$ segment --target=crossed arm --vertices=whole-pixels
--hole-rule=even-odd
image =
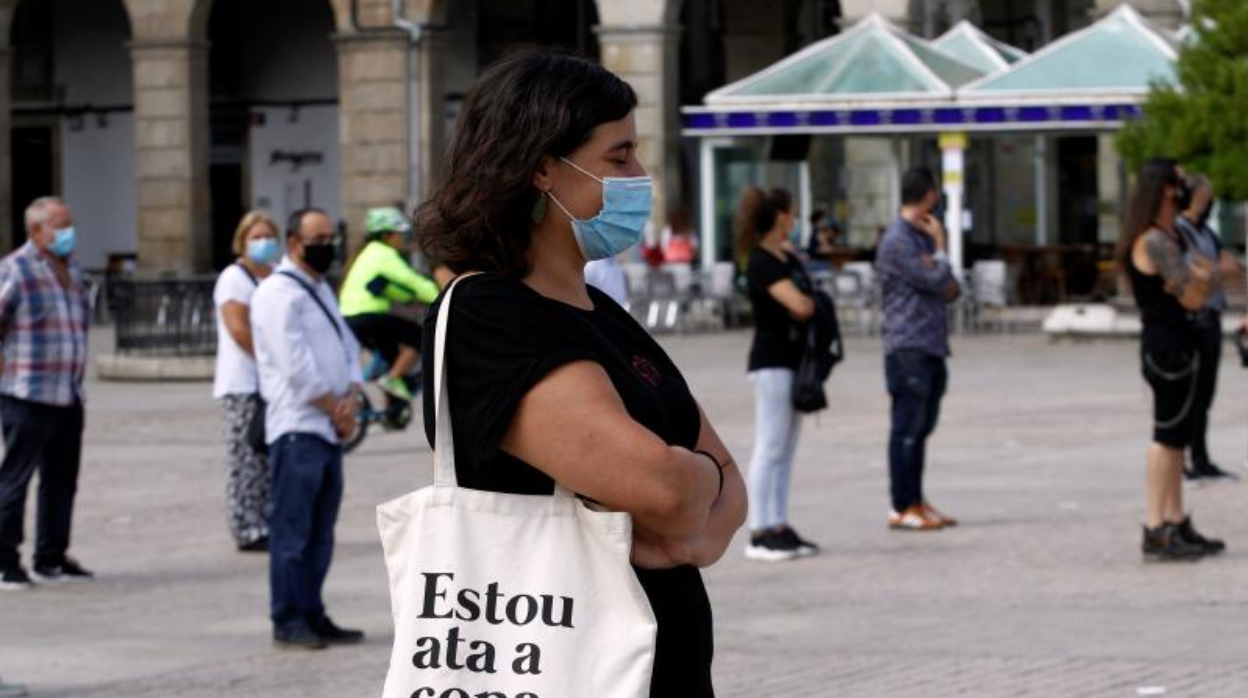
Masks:
[[[1193,311],[1201,309],[1218,283],[1217,273],[1210,261],[1198,255],[1192,255],[1190,260],[1185,259],[1182,251],[1173,239],[1158,229],[1153,229],[1140,238],[1133,251],[1137,265],[1144,272],[1159,275],[1164,281],[1168,292],[1177,298],[1182,306]]]
[[[658,436],[632,419],[601,365],[581,360],[554,370],[523,397],[502,443],[503,450],[541,470],[566,487],[613,510],[631,513],[634,525],[633,563],[644,568],[664,568],[687,564],[706,566],[717,561],[744,520],[746,500],[744,483],[734,461],[703,415],[697,449],[710,452],[722,467],[724,487],[719,491],[719,467],[705,455],[663,442]]]

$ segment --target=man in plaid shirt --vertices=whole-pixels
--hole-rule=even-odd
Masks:
[[[64,202],[51,196],[33,201],[24,214],[29,242],[0,261],[0,342],[3,348],[3,365],[0,369],[0,415],[6,452],[0,464],[0,590],[28,589],[33,583],[21,565],[18,549],[22,541],[25,501],[32,476],[39,469],[37,530],[33,563],[35,576],[46,582],[86,581],[93,576],[67,555],[80,460],[83,428],[83,378],[86,360],[89,302],[80,268],[71,259],[75,239],[73,215]]]

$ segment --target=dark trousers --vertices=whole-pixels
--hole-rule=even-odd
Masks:
[[[898,513],[924,501],[923,486],[926,440],[933,432],[938,421],[941,400],[946,390],[948,377],[945,359],[916,350],[898,350],[886,356],[886,373],[887,385],[892,401],[889,455],[892,507]]]
[[[1210,324],[1202,329],[1199,342],[1200,362],[1193,408],[1192,431],[1192,442],[1190,448],[1191,466],[1198,467],[1210,464],[1206,440],[1209,413],[1215,397],[1223,340],[1220,314],[1215,314]]]
[[[36,567],[57,566],[63,563],[70,541],[73,507],[79,475],[84,417],[82,403],[62,408],[0,395],[0,422],[3,428],[5,452],[0,468],[0,569],[11,569],[20,565],[19,549],[24,537],[25,504],[30,482],[37,469],[39,473],[38,503],[34,563]]]
[[[272,511],[269,528],[271,617],[276,629],[288,630],[301,626],[315,627],[325,615],[321,592],[331,563],[334,543],[334,529],[343,490],[342,449],[312,434],[284,434],[270,445],[270,459],[273,476]]]

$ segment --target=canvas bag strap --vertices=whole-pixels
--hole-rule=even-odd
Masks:
[[[435,446],[434,486],[438,488],[457,488],[453,433],[448,386],[448,373],[446,363],[446,338],[454,291],[459,282],[476,273],[467,273],[456,278],[447,289],[439,307],[435,332],[434,350]],[[558,500],[574,500],[574,494],[556,482],[554,496]]]

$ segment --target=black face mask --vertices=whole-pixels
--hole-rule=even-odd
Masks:
[[[321,244],[304,244],[303,261],[318,274],[325,274],[332,265],[336,257],[336,251],[335,246],[331,243],[325,243]]]
[[[1196,222],[1198,226],[1202,228],[1206,227],[1211,216],[1212,215],[1213,207],[1212,203],[1206,207]]]
[[[1191,206],[1193,195],[1193,191],[1186,181],[1181,181],[1176,184],[1179,191],[1178,196],[1176,201],[1179,211],[1186,211]]]

